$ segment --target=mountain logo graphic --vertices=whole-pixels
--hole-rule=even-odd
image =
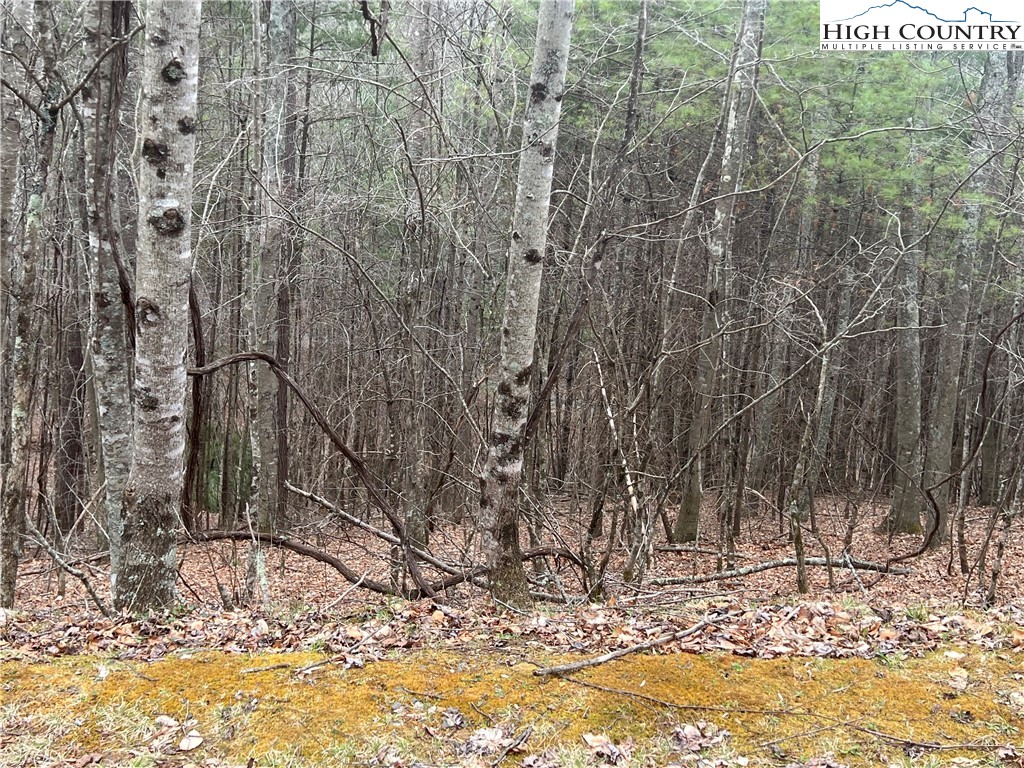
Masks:
[[[903,0],[893,0],[888,3],[872,5],[861,12],[852,16],[835,20],[842,22],[852,22],[863,18],[874,12],[890,9],[899,9],[908,14],[918,12],[931,18],[934,22],[948,24],[959,24],[972,23],[974,16],[985,18],[985,23],[996,24],[1014,23],[1014,19],[993,18],[993,12],[973,6],[963,8],[958,17],[945,18],[941,15],[921,5]]]

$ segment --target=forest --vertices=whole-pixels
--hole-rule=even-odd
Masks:
[[[1020,57],[1016,51],[855,53],[818,50],[818,6],[807,2],[648,0],[308,2],[35,2],[3,2],[2,510],[0,607],[16,605],[19,569],[48,560],[103,613],[167,608],[183,598],[179,564],[188,550],[235,553],[233,582],[202,598],[229,605],[267,602],[271,551],[323,563],[359,591],[412,599],[483,593],[505,607],[598,601],[651,588],[783,568],[789,593],[834,588],[837,575],[898,574],[923,557],[939,557],[962,602],[985,607],[1002,602],[1022,504]],[[758,546],[771,558],[746,562]]]

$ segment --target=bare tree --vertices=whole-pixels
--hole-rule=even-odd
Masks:
[[[983,261],[983,251],[991,245],[992,236],[984,231],[983,216],[1001,187],[1002,148],[1008,141],[1006,134],[1019,83],[1021,58],[1019,53],[990,52],[986,55],[984,71],[975,106],[975,125],[968,154],[973,175],[966,184],[962,201],[964,225],[955,241],[952,275],[947,287],[949,300],[944,312],[945,330],[940,336],[936,364],[938,373],[933,390],[927,430],[923,481],[932,491],[938,511],[936,530],[929,543],[935,548],[947,539],[952,449],[966,331],[971,305],[973,274]]]
[[[530,602],[528,586],[520,555],[518,490],[522,472],[525,433],[537,330],[537,317],[547,240],[548,214],[558,129],[568,60],[574,0],[541,0],[525,116],[510,247],[501,343],[501,363],[486,461],[481,476],[480,514],[481,544],[489,569],[490,591],[497,601],[519,605]]]
[[[31,29],[40,54],[39,72],[20,72],[24,84],[32,82],[38,90],[36,104],[23,90],[20,97],[25,101],[24,117],[30,110],[34,115],[34,127],[22,126],[21,157],[26,167],[24,225],[19,249],[4,260],[10,269],[11,300],[8,305],[13,316],[10,321],[10,412],[6,419],[10,442],[8,462],[3,466],[2,495],[0,502],[0,607],[13,605],[22,524],[29,481],[28,471],[31,460],[33,381],[40,339],[39,332],[41,313],[36,296],[38,277],[50,226],[48,209],[50,173],[55,141],[59,94],[52,27],[45,3],[21,2],[14,10],[13,24],[7,30],[24,45],[27,41],[26,31]],[[7,251],[11,244],[5,241],[3,250]],[[8,341],[4,338],[5,356]],[[18,118],[8,114],[5,119]]]

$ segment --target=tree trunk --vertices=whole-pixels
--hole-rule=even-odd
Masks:
[[[896,272],[898,298],[896,340],[896,367],[897,389],[896,394],[895,439],[896,444],[894,490],[891,509],[884,523],[885,530],[895,533],[918,533],[922,531],[921,519],[922,499],[920,482],[921,474],[921,371],[920,316],[918,297],[918,272],[917,253],[913,246],[897,256],[900,260]]]
[[[136,278],[135,412],[131,469],[124,494],[123,558],[114,585],[115,606],[123,610],[139,611],[171,605],[175,598],[177,532],[183,485],[183,469],[188,321],[188,289],[192,267],[191,226],[201,0],[151,0],[147,10],[140,123],[142,154],[138,186],[139,227]]]
[[[4,339],[4,349],[10,348],[10,411],[6,423],[10,436],[9,461],[3,468],[0,507],[0,608],[13,605],[25,505],[28,494],[31,439],[31,404],[42,303],[36,297],[38,267],[45,263],[44,245],[46,241],[49,213],[47,187],[54,146],[57,112],[50,99],[58,93],[54,54],[53,34],[45,4],[37,1],[34,9],[23,3],[15,12],[24,29],[33,29],[34,10],[34,43],[42,54],[41,76],[30,73],[44,91],[41,95],[35,130],[23,130],[22,157],[31,171],[26,183],[27,199],[19,264],[9,257],[11,294],[10,308],[14,315],[11,324],[12,340],[10,344]]]
[[[744,0],[742,23],[731,73],[728,115],[725,128],[719,194],[708,240],[708,270],[706,282],[706,300],[696,375],[696,392],[688,442],[688,468],[683,476],[682,500],[672,535],[676,542],[694,541],[697,537],[703,493],[703,476],[701,455],[709,429],[714,393],[717,384],[723,350],[723,331],[729,322],[730,294],[733,278],[733,246],[736,198],[742,187],[745,161],[752,127],[752,117],[767,0]]]
[[[410,109],[403,132],[408,172],[406,179],[406,208],[402,239],[405,290],[399,305],[407,328],[406,349],[411,364],[400,368],[404,373],[396,383],[404,394],[396,405],[399,433],[396,437],[397,478],[406,533],[410,546],[426,550],[429,534],[427,481],[429,454],[426,444],[427,435],[425,402],[428,398],[429,368],[417,344],[417,329],[423,325],[442,327],[443,319],[422,317],[424,301],[431,293],[427,275],[433,270],[431,247],[435,216],[430,210],[430,196],[434,181],[428,160],[432,152],[431,108],[437,64],[434,58],[433,26],[440,10],[433,0],[418,0],[410,4],[408,59],[414,76],[409,97]]]
[[[97,421],[93,428],[98,432],[96,477],[101,511],[110,554],[112,579],[120,568],[123,493],[130,466],[131,440],[131,407],[129,346],[126,310],[132,304],[126,271],[119,255],[118,227],[114,214],[113,197],[115,140],[127,66],[127,49],[126,45],[102,61],[83,93],[82,108],[86,173],[89,180],[86,195],[86,224],[89,236],[90,348]],[[93,2],[86,22],[87,60],[95,61],[118,38],[127,34],[131,11],[131,2]]]
[[[260,350],[275,357],[287,371],[290,357],[291,282],[294,271],[294,228],[288,220],[296,197],[297,153],[297,92],[295,71],[297,42],[297,7],[294,0],[270,0],[267,23],[268,79],[262,128],[263,134],[260,275],[255,288],[257,337]],[[267,365],[257,367],[258,397],[258,430],[260,466],[256,505],[256,524],[261,531],[270,532],[284,520],[287,496],[284,483],[288,473],[288,393]]]
[[[547,245],[548,213],[561,105],[567,66],[574,0],[541,0],[524,125],[508,269],[501,343],[501,363],[486,461],[481,476],[480,514],[481,544],[489,569],[490,591],[495,600],[512,605],[524,605],[530,601],[525,572],[520,556],[518,491],[522,472],[526,420],[529,412],[529,394],[543,266]]]

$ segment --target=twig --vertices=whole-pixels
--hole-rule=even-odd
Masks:
[[[493,761],[490,762],[490,768],[494,768],[507,758],[509,754],[518,749],[528,740],[533,730],[533,726],[529,725],[516,736],[512,740]]]
[[[623,696],[639,701],[672,709],[688,711],[707,711],[728,714],[746,714],[770,716],[806,716],[824,719],[832,719],[827,716],[793,710],[784,710],[753,708],[736,708],[712,705],[686,704],[681,704],[641,693],[610,687],[568,676],[564,676],[560,679],[591,689]]]
[[[1011,750],[1016,754],[1016,749],[1009,744],[981,744],[976,742],[958,743],[952,743],[922,742],[897,736],[866,727],[847,723],[846,727],[862,732],[880,739],[909,747],[914,747],[929,751],[967,751],[971,750],[978,751],[989,751],[1002,749]]]
[[[397,689],[416,697],[423,698],[427,698],[440,701],[444,698],[442,695],[433,693],[412,690],[404,686],[398,686]]]
[[[688,629],[675,632],[645,642],[588,659],[566,664],[537,669],[533,671],[534,676],[562,675],[579,670],[596,666],[633,653],[642,652],[695,634],[710,626],[714,626],[717,621],[725,620],[739,616],[741,612],[732,612],[713,619],[703,619]]]
[[[245,669],[241,670],[241,674],[252,674],[279,669],[288,669],[291,665],[287,663],[278,663],[261,667]]]
[[[87,556],[66,561],[68,566],[83,565],[88,566],[92,563],[104,560],[109,558],[109,551],[104,551]],[[19,575],[20,578],[25,577],[50,574],[55,568],[47,568],[43,567],[35,570],[22,571]]]
[[[63,555],[57,551],[36,527],[26,511],[24,518],[27,530],[32,534],[32,538],[47,551],[54,563],[63,570],[81,581],[88,594],[103,615],[108,618],[112,618],[114,614],[102,601],[93,588],[86,575],[80,570],[73,567],[62,559]]]
[[[815,728],[795,734],[784,736],[760,743],[756,746],[761,749],[777,745],[788,740],[810,737],[825,731],[834,730],[845,725],[852,725],[857,721],[846,721],[848,722],[833,723]],[[864,718],[856,718],[859,720]]]
[[[371,639],[384,629],[388,624],[380,624],[375,630],[358,641],[353,645],[342,653],[301,668],[294,673],[297,675],[305,674],[315,669],[345,660],[348,656],[354,652],[362,645]]]

